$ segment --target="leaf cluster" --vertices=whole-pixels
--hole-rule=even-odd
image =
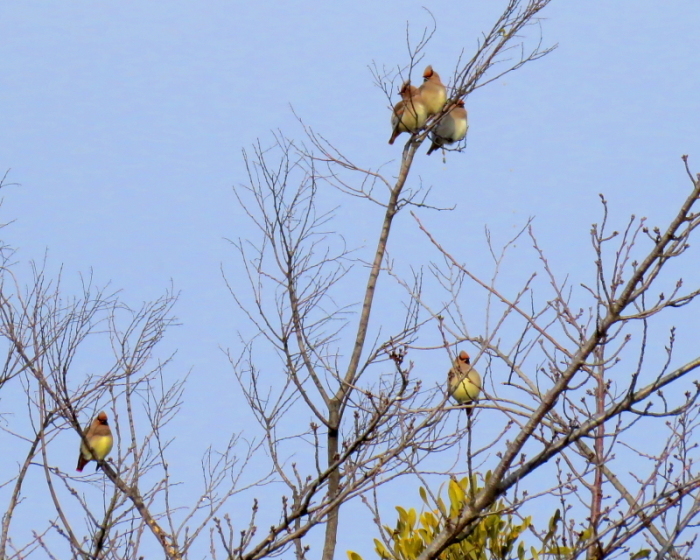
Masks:
[[[419,493],[423,502],[428,506],[427,510],[419,514],[414,508],[406,509],[397,505],[398,518],[395,527],[384,526],[385,541],[374,540],[376,552],[381,559],[406,560],[415,560],[435,538],[447,527],[454,524],[469,501],[479,490],[476,476],[473,476],[471,485],[469,476],[458,480],[452,477],[447,485],[448,504],[440,495],[432,504],[427,489],[421,486]],[[530,528],[532,520],[529,516],[519,520],[515,519],[506,504],[499,500],[483,513],[468,536],[451,544],[439,556],[439,560],[506,560],[513,557],[514,552],[519,560],[524,560],[527,556],[525,541],[521,537],[526,530]],[[362,560],[361,556],[354,552],[348,551],[349,560]],[[531,548],[531,558],[537,559],[543,553]]]

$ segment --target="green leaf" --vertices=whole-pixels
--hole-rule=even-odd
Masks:
[[[448,487],[448,494],[450,501],[450,506],[451,516],[456,516],[461,510],[465,500],[465,493],[461,486],[454,480],[450,480]]]
[[[649,549],[643,549],[633,554],[630,558],[630,560],[639,560],[644,558],[648,558],[650,556],[651,550]]]
[[[412,530],[415,526],[417,515],[416,510],[412,507],[408,512],[408,525]]]
[[[387,558],[387,559],[391,557],[390,553],[388,551],[383,543],[377,539],[374,539],[375,549],[377,553],[382,559]]]
[[[406,510],[400,506],[396,506],[395,510],[396,509],[399,515],[399,520],[404,522],[406,521],[408,516]]]
[[[424,487],[420,487],[419,490],[419,494],[422,500],[426,505],[430,505],[428,501],[427,492]]]
[[[438,521],[435,515],[429,511],[425,511],[421,516],[421,523],[424,527],[429,528],[435,530],[438,526]]]
[[[552,531],[556,530],[556,527],[561,518],[561,514],[560,509],[559,510],[558,507],[553,516],[550,520],[549,525],[549,530]]]
[[[443,517],[448,517],[447,511],[445,507],[444,502],[441,497],[438,497],[437,504],[439,510]]]

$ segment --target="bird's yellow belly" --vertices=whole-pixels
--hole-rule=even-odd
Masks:
[[[392,126],[402,132],[413,132],[424,126],[426,119],[426,114],[425,107],[421,104],[407,102],[400,110],[397,115],[396,111],[392,117]]]
[[[439,113],[442,109],[445,104],[446,100],[446,96],[444,91],[441,88],[430,92],[426,104],[426,108],[429,115],[433,115]]]
[[[478,398],[480,391],[480,387],[469,380],[470,379],[464,378],[456,387],[452,394],[453,398],[460,404],[465,404],[474,401]]]
[[[454,129],[452,133],[451,140],[454,142],[461,140],[465,137],[468,129],[467,125],[467,121],[459,119],[459,120],[455,119]]]
[[[98,459],[103,460],[111,452],[113,445],[113,438],[110,436],[99,436],[92,438],[90,444],[98,458]],[[92,460],[93,458],[86,446],[82,443],[81,446],[81,452],[83,457],[87,460]]]

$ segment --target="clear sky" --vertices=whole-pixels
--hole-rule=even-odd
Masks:
[[[92,271],[97,285],[111,284],[132,305],[158,297],[172,284],[181,295],[174,311],[181,324],[169,332],[160,355],[178,352],[167,373],[176,379],[191,371],[181,418],[171,426],[178,435],[174,450],[183,458],[176,476],[183,481],[198,476],[198,459],[208,444],[224,443],[216,435],[224,416],[226,434],[252,424],[222,348],[238,348],[237,332],[251,332],[226,290],[220,267],[236,282],[241,279],[235,251],[225,239],[252,235],[230,187],[247,182],[241,151],[257,140],[269,145],[274,129],[299,140],[304,136],[290,108],[361,166],[396,169],[403,141],[391,146],[388,103],[367,69],[372,62],[393,67],[407,63],[406,22],[417,32],[431,21],[421,6],[428,6],[437,20],[437,32],[424,59],[445,76],[450,76],[461,51],[473,52],[480,33],[487,30],[502,2],[395,1],[203,2],[67,2],[28,0],[0,4],[0,174],[10,169],[7,181],[18,185],[5,189],[2,222],[16,220],[2,232],[4,241],[18,248],[21,262],[47,257],[48,271],[62,268],[68,294],[78,286],[78,274]],[[560,44],[553,53],[476,92],[466,100],[470,121],[468,148],[463,154],[418,156],[409,182],[433,185],[432,205],[457,208],[454,212],[419,211],[421,219],[464,260],[477,267],[488,264],[483,227],[490,227],[497,245],[506,241],[530,218],[558,273],[591,274],[590,224],[601,219],[598,193],[605,192],[620,228],[630,214],[648,217],[652,225],[663,224],[690,187],[679,156],[689,153],[691,166],[700,171],[700,73],[698,69],[700,7],[695,0],[619,2],[554,0],[532,37],[541,31],[544,46]],[[401,215],[388,249],[404,271],[436,258],[407,212]],[[352,242],[373,248],[381,217],[375,209],[359,213],[357,202],[348,202],[333,226]],[[71,470],[78,444],[69,437],[53,459]],[[446,365],[424,373],[426,383],[442,383]],[[0,462],[0,480],[7,480],[15,462]],[[352,547],[370,557],[371,534],[363,547],[353,538]],[[340,554],[352,545],[341,530]],[[0,395],[0,412],[8,409],[8,393]],[[532,255],[513,258],[515,265],[532,262]],[[396,503],[415,493],[412,487],[398,495]],[[269,496],[271,508],[280,503],[274,492]],[[329,205],[343,200],[331,191]],[[700,269],[686,272],[697,279]]]

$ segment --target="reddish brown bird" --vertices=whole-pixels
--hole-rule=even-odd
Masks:
[[[402,86],[400,90],[402,100],[395,105],[393,109],[391,121],[392,127],[392,135],[388,144],[393,144],[397,136],[405,131],[411,133],[418,130],[424,125],[427,118],[426,108],[422,100],[419,88],[414,87],[407,81]]]
[[[81,472],[86,464],[92,460],[104,460],[110,452],[113,446],[113,437],[108,422],[107,414],[102,410],[93,421],[89,428],[85,433],[85,437],[91,448],[92,452],[86,447],[85,443],[81,440],[80,451],[77,467],[77,471]],[[100,467],[98,462],[95,470]]]
[[[445,104],[447,98],[446,93],[446,89],[437,72],[434,71],[432,66],[428,65],[425,70],[423,75],[424,81],[420,88],[420,92],[427,112],[427,116],[429,117],[440,112]]]
[[[481,375],[473,368],[470,362],[470,357],[466,351],[461,351],[448,372],[448,391],[454,400],[455,400],[461,405],[465,405],[467,415],[470,415],[472,407],[478,400],[482,387]]]

